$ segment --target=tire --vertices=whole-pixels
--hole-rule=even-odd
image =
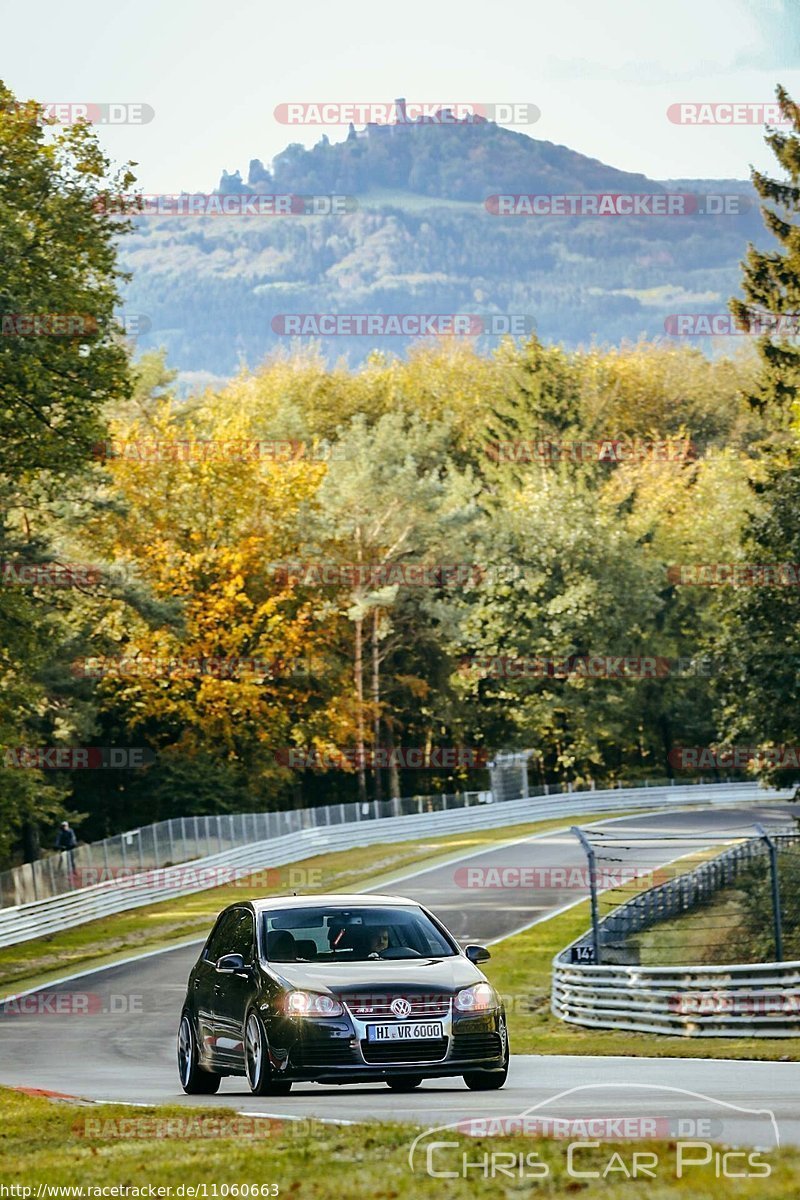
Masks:
[[[503,1063],[501,1068],[494,1070],[476,1070],[463,1075],[464,1082],[469,1089],[480,1091],[501,1089],[506,1084],[508,1073],[510,1051],[505,1016],[502,1016],[500,1022],[500,1034],[504,1048]]]
[[[262,1020],[255,1010],[250,1010],[245,1020],[244,1039],[246,1077],[252,1095],[266,1096],[287,1095],[293,1086],[290,1080],[275,1080],[270,1064],[267,1039]]]
[[[409,1092],[419,1087],[423,1080],[422,1076],[408,1075],[410,1076],[399,1076],[387,1078],[386,1082],[391,1090],[401,1092]]]
[[[178,1067],[180,1082],[185,1093],[191,1095],[208,1095],[217,1093],[221,1082],[221,1076],[205,1069],[199,1065],[197,1040],[189,1013],[184,1011],[179,1028],[177,1043]]]
[[[475,1071],[464,1074],[463,1078],[466,1085],[470,1090],[498,1090],[504,1086],[507,1080],[508,1069],[507,1065],[503,1069],[492,1071]]]

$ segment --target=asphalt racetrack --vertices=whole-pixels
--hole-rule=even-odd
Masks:
[[[500,1092],[469,1092],[460,1079],[430,1081],[408,1096],[382,1086],[296,1084],[288,1097],[254,1098],[242,1078],[226,1078],[217,1096],[185,1098],[177,1080],[175,1038],[188,973],[200,949],[197,943],[86,973],[42,991],[42,1011],[0,1013],[0,1083],[132,1104],[181,1103],[253,1113],[341,1120],[394,1119],[432,1127],[496,1116],[541,1120],[551,1116],[651,1114],[669,1136],[692,1133],[728,1143],[761,1146],[800,1141],[800,1063],[742,1062],[692,1059],[513,1055],[508,1083]],[[439,915],[461,942],[492,943],[584,897],[585,893],[556,886],[506,888],[466,886],[486,868],[584,867],[584,856],[572,834],[552,833],[507,844],[410,874],[375,889],[420,900]],[[639,867],[657,866],[704,844],[753,833],[753,823],[782,825],[795,811],[784,805],[744,806],[650,813],[592,825],[625,839],[618,857]],[[88,1010],[62,1016],[48,1010],[49,999],[63,991],[89,995]],[[696,846],[662,840],[670,834],[697,835]],[[787,1058],[795,1051],[787,1039]]]

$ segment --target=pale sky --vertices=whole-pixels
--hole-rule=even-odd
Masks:
[[[665,110],[677,102],[770,102],[779,81],[800,98],[800,0],[496,0],[465,0],[445,5],[423,0],[358,0],[276,3],[272,0],[120,0],[83,0],[79,6],[44,0],[26,5],[0,0],[0,75],[19,97],[49,102],[144,102],[156,111],[149,124],[102,129],[102,143],[115,160],[136,160],[140,185],[146,193],[213,189],[223,168],[246,172],[251,157],[268,161],[290,141],[313,145],[323,130],[281,126],[272,115],[277,104],[294,101],[389,101],[401,95],[418,102],[530,102],[543,114],[529,132],[622,168],[656,177],[747,177],[749,165],[771,166],[760,125],[690,127],[670,123]],[[331,140],[339,140],[347,129],[327,128]]]

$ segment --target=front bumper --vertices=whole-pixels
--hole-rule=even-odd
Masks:
[[[421,1075],[425,1078],[455,1076],[477,1070],[502,1070],[506,1054],[505,1014],[499,1008],[479,1014],[448,1014],[441,1018],[442,1038],[413,1041],[370,1041],[366,1026],[377,1022],[359,1020],[348,1010],[342,1018],[285,1018],[276,1023],[270,1037],[273,1065],[279,1077],[292,1081],[365,1082],[400,1075]]]

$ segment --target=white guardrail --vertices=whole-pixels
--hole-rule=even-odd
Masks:
[[[680,965],[664,966],[580,961],[580,950],[592,950],[594,940],[590,930],[557,954],[553,960],[551,1009],[556,1017],[581,1026],[694,1037],[760,1037],[783,1038],[800,1036],[800,961],[711,965]],[[645,928],[656,931],[661,920],[669,920],[734,882],[738,868],[765,852],[765,846],[755,839],[737,845],[689,872],[642,893],[611,911],[598,926],[597,944],[602,952],[618,953],[626,938]],[[798,842],[797,826],[791,825],[781,837],[771,831],[778,845]]]
[[[298,862],[318,854],[384,842],[389,843],[473,829],[490,828],[558,817],[566,819],[612,811],[630,811],[752,801],[789,800],[794,790],[768,792],[754,784],[744,783],[598,790],[484,803],[464,808],[364,821],[353,821],[337,826],[308,828],[174,866],[147,870],[121,880],[114,879],[39,901],[0,909],[0,948],[67,929],[112,914],[199,891],[253,871]]]
[[[553,963],[552,1012],[561,1019],[581,1026],[696,1037],[759,1037],[782,1038],[800,1036],[800,962],[792,961],[779,963],[667,967],[611,966],[563,963],[558,955]]]

